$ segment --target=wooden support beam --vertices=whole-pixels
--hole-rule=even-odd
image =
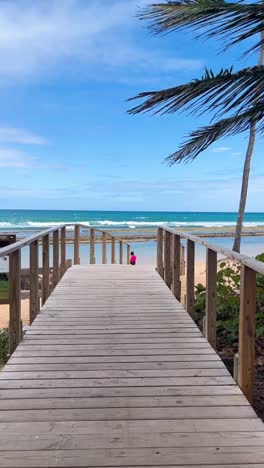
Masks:
[[[116,263],[115,250],[115,239],[116,238],[112,237],[111,242],[111,264],[115,264]]]
[[[59,269],[59,232],[58,230],[53,232],[53,274],[52,278],[53,284],[53,289],[56,287],[59,281],[60,274]]]
[[[39,262],[39,252],[38,239],[30,244],[30,274],[29,272],[30,278],[30,290],[29,313],[29,321],[31,326],[38,313],[40,308],[39,299],[39,280],[38,276]]]
[[[119,243],[119,263],[122,264],[123,264],[123,243],[121,240]]]
[[[165,231],[165,236],[164,255],[164,278],[165,282],[170,289],[172,283],[171,270],[171,233],[167,231]]]
[[[130,256],[131,250],[130,245],[127,245],[127,263],[129,266],[130,262]]]
[[[107,264],[107,233],[105,232],[103,232],[102,237],[102,264]]]
[[[216,312],[216,298],[217,276],[217,253],[212,250],[207,248],[206,265],[206,306],[205,335],[208,341],[215,350],[216,348],[216,319],[217,321]]]
[[[43,237],[42,250],[43,270],[42,281],[42,306],[43,306],[48,298],[50,293],[49,278],[49,271],[50,273],[49,264],[49,235],[47,235]]]
[[[239,363],[238,382],[241,389],[249,401],[249,402],[253,402],[253,388],[254,380],[255,358],[255,330],[256,326],[255,322],[256,318],[256,272],[247,266],[242,266],[241,271],[240,296],[239,334]]]
[[[157,271],[159,275],[163,278],[164,278],[163,256],[163,241],[164,233],[162,228],[158,228],[157,235]]]
[[[80,226],[77,224],[74,229],[74,263],[75,265],[79,265],[80,263]]]
[[[187,240],[187,260],[186,283],[186,308],[191,317],[193,317],[194,313],[194,283],[195,261],[195,245],[193,241],[189,240]]]
[[[181,243],[181,259],[180,264],[181,262],[181,267],[180,276],[184,276],[185,274],[185,248]]]
[[[94,229],[90,229],[90,264],[95,264],[95,233]]]
[[[62,227],[61,230],[61,261],[60,276],[62,277],[64,274],[66,270],[66,227]]]
[[[181,301],[181,283],[180,279],[181,267],[181,243],[180,236],[179,236],[175,234],[173,236],[173,274],[172,287],[172,291],[174,295],[178,301]]]
[[[10,307],[9,330],[9,352],[11,356],[21,340],[22,336],[21,331],[21,281],[20,277],[21,259],[21,250],[17,250],[9,255],[9,299]]]

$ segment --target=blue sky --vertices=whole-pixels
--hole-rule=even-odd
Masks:
[[[136,17],[137,7],[149,2],[142,0],[30,0],[2,0],[0,7],[0,133],[1,208],[138,210],[211,211],[237,211],[242,168],[247,135],[220,141],[191,164],[168,167],[162,163],[164,157],[176,150],[184,135],[191,129],[208,121],[205,117],[198,120],[185,114],[161,117],[127,115],[128,104],[125,100],[141,91],[164,88],[201,76],[205,66],[218,69],[222,66],[244,66],[257,60],[254,56],[245,61],[237,62],[242,48],[230,51],[227,55],[219,54],[219,41],[195,41],[191,33],[182,33],[161,37],[153,37]],[[259,139],[254,155],[247,211],[263,211],[264,173],[262,167],[262,143]]]

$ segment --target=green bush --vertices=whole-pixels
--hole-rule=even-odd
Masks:
[[[8,331],[5,329],[1,330],[0,331],[0,366],[4,365],[7,361],[8,351]]]
[[[229,261],[223,261],[219,266],[219,270],[217,273],[217,294],[216,299],[217,321],[217,336],[221,338],[228,343],[232,345],[236,343],[238,339],[239,317],[240,291],[240,265],[234,264],[231,265]],[[257,337],[264,336],[264,275],[257,274],[257,286],[256,323]],[[202,328],[202,320],[205,313],[206,293],[206,289],[202,284],[198,284],[195,288],[195,320],[199,327]],[[257,256],[256,259],[264,262],[264,253]]]

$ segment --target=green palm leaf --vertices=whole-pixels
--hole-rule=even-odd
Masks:
[[[151,4],[143,9],[139,15],[139,19],[149,21],[149,28],[156,34],[173,32],[189,28],[195,30],[206,28],[199,36],[212,37],[223,35],[231,41],[226,45],[231,46],[236,44],[263,31],[264,27],[264,6],[259,2],[252,3],[236,2],[227,2],[223,0],[179,0],[163,3]],[[259,48],[262,43],[260,42],[251,49]]]
[[[258,124],[258,132],[264,132],[264,101],[259,103],[240,114],[236,114],[228,118],[223,119],[211,125],[203,127],[190,133],[187,141],[180,146],[180,149],[165,159],[171,165],[181,162],[189,162],[195,159],[201,152],[205,150],[213,143],[223,137],[235,135],[250,129],[254,125]]]
[[[207,69],[201,79],[196,79],[188,83],[178,86],[159,91],[151,91],[142,93],[129,100],[140,99],[146,99],[143,103],[129,110],[129,114],[135,114],[152,111],[156,114],[168,114],[174,113],[183,108],[192,112],[201,114],[208,111],[217,111],[218,116],[224,112],[234,111],[238,112],[243,109],[253,105],[257,101],[264,98],[264,66],[257,66],[249,68],[243,69],[234,74],[231,69],[223,69],[216,75],[213,71]]]

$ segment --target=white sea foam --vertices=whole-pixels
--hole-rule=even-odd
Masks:
[[[0,228],[6,228],[13,227],[14,225],[8,222],[0,222]]]
[[[205,227],[210,228],[217,228],[234,227],[236,223],[235,221],[174,221],[134,221],[135,220],[120,221],[104,220],[98,221],[92,220],[90,221],[80,221],[78,222],[83,225],[89,227],[93,226],[100,227],[128,227],[132,229],[148,227],[168,226],[176,228],[179,227],[194,227],[201,228]],[[65,222],[63,221],[59,222],[51,221],[40,222],[30,221],[20,223],[0,222],[0,229],[22,229],[26,230],[47,229],[51,227],[59,226]],[[264,226],[264,221],[257,221],[253,222],[245,222],[243,226],[249,227]],[[79,221],[75,221],[72,221],[73,224]],[[71,221],[66,221],[70,225]],[[73,226],[68,229],[74,229]]]

